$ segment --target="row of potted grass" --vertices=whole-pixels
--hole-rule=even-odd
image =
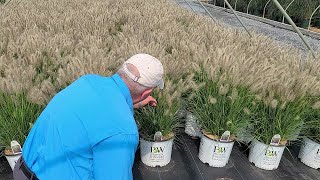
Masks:
[[[250,144],[250,150],[249,161],[254,163],[258,167],[269,170],[277,168],[284,150],[287,145],[305,135],[299,157],[303,163],[316,169],[320,167],[320,143],[319,102],[313,105],[314,99],[310,97],[302,97],[290,102],[282,102],[271,96],[264,98],[256,95],[245,88],[228,84],[228,80],[224,78],[216,80],[210,79],[206,73],[201,71],[180,80],[167,80],[165,89],[160,91],[156,90],[153,95],[159,100],[157,108],[149,107],[138,109],[135,114],[140,134],[140,150],[142,162],[149,166],[166,166],[170,161],[173,142],[183,123],[179,117],[186,117],[185,132],[194,136],[201,137],[199,152],[199,160],[214,167],[222,167],[227,164],[234,142],[238,141]],[[0,144],[6,145],[5,154],[12,168],[20,155],[10,152],[10,141],[15,140],[23,144],[27,134],[43,107],[28,102],[24,95],[9,95],[1,94],[0,121]],[[184,104],[181,100],[181,96],[187,97]],[[180,109],[183,105],[188,113]]]
[[[282,102],[270,97],[264,100],[260,97],[255,95],[247,89],[243,87],[233,87],[225,81],[209,79],[205,73],[200,73],[195,76],[196,82],[202,84],[197,89],[190,94],[186,108],[190,113],[183,113],[186,117],[185,128],[185,132],[192,136],[197,136],[201,137],[201,141],[199,149],[199,158],[202,162],[214,167],[222,167],[226,165],[230,156],[234,142],[237,141],[248,143],[250,148],[249,161],[253,163],[258,167],[262,169],[269,170],[277,169],[284,151],[292,142],[297,141],[304,137],[299,157],[303,163],[316,169],[320,167],[320,152],[319,136],[320,132],[319,119],[319,110],[315,107],[311,108],[311,104],[316,100],[310,97],[301,97],[292,102]],[[141,151],[141,159],[146,165],[153,166],[164,166],[170,162],[173,139],[173,134],[178,133],[173,128],[169,129],[164,125],[169,124],[174,124],[175,129],[180,123],[177,117],[181,112],[177,111],[177,106],[170,108],[161,106],[157,108],[146,108],[141,110],[136,114],[138,122],[147,124],[141,124],[140,133],[142,134],[140,147]],[[165,104],[170,102],[161,98],[167,92],[158,92],[154,94],[159,100],[160,104]],[[156,134],[161,134],[164,138],[156,139]],[[146,133],[149,139],[144,138]],[[174,103],[178,103],[178,98]],[[162,112],[167,112],[166,115]]]

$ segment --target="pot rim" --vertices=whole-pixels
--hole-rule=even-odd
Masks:
[[[256,141],[264,145],[272,147],[285,147],[288,145],[281,145],[275,146],[277,145],[272,145],[268,144],[270,145],[264,143],[260,141],[255,138],[253,138],[255,139],[251,142]]]
[[[216,142],[223,143],[231,143],[236,141],[236,139],[235,139],[231,141],[223,142],[225,141],[215,140],[211,138],[207,135],[209,133],[207,133],[203,130],[201,130],[201,134],[203,135],[209,139]]]
[[[171,138],[161,141],[148,140],[142,136],[145,136],[140,133],[139,134],[139,138],[145,140],[143,141],[154,142],[165,142],[173,140],[175,137],[175,133],[172,132],[173,136]]]
[[[17,156],[22,155],[22,152],[16,153],[18,154],[13,154],[7,155],[7,154],[3,152],[4,156],[9,156],[7,157],[13,156]]]
[[[320,142],[318,142],[307,136],[305,137],[303,137],[315,143],[320,145]]]
[[[6,149],[5,147],[2,151],[2,154],[5,156],[17,156],[22,154],[22,152],[19,152],[15,154],[12,153],[13,152],[11,148],[6,147]],[[12,152],[11,153],[13,154],[7,154],[6,151]]]

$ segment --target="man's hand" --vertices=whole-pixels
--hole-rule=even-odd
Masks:
[[[134,108],[138,108],[143,107],[149,104],[151,106],[155,106],[157,105],[157,101],[151,96],[148,96],[147,98],[142,101],[135,104],[134,103]]]

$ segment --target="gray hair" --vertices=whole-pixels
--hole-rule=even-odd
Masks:
[[[120,75],[130,88],[130,90],[133,92],[130,92],[136,95],[138,95],[142,94],[145,90],[149,89],[148,87],[144,86],[137,82],[136,82],[129,77],[123,68],[122,66],[121,68],[116,72]],[[130,69],[129,70],[130,72]]]

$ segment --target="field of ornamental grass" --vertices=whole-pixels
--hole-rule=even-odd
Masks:
[[[36,103],[45,104],[56,93],[77,78],[86,73],[95,73],[107,76],[115,72],[119,65],[133,54],[142,52],[152,54],[163,62],[167,76],[178,78],[192,71],[194,66],[204,65],[204,69],[213,78],[222,78],[216,76],[218,71],[223,71],[222,76],[230,80],[230,84],[246,86],[263,97],[267,96],[271,98],[275,96],[287,101],[291,101],[307,92],[314,96],[320,96],[320,60],[303,59],[295,49],[289,47],[281,47],[270,38],[255,34],[251,39],[246,34],[215,23],[207,17],[200,16],[179,7],[171,0],[120,0],[115,3],[111,1],[99,0],[88,1],[82,0],[70,1],[66,0],[54,1],[35,0],[31,1],[12,2],[5,7],[1,7],[0,22],[0,91],[7,93],[26,93],[29,100]]]

